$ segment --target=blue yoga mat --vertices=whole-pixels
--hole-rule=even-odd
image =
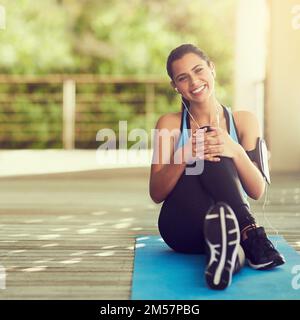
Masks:
[[[216,291],[207,287],[204,277],[205,263],[205,256],[198,254],[186,254],[178,253],[169,248],[160,236],[139,236],[136,240],[134,267],[131,299],[136,300],[246,300],[281,300],[283,299],[296,300],[300,299],[300,281],[299,277],[300,271],[300,255],[280,236],[270,236],[270,240],[277,245],[277,249],[286,257],[286,264],[271,270],[263,271],[255,270],[246,266],[238,273],[233,278],[231,286],[222,291]]]

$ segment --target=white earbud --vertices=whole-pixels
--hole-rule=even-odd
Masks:
[[[177,88],[174,89],[176,90],[174,91],[179,92]]]

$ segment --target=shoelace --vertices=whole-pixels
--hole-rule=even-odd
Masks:
[[[260,249],[262,254],[264,255],[268,255],[268,253],[274,253],[276,250],[274,246],[270,240],[269,240],[265,234],[258,234],[257,230],[255,227],[256,237],[252,240],[254,241],[258,244],[258,248]]]

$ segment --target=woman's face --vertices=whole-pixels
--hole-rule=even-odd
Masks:
[[[173,80],[171,83],[174,88],[176,87],[181,95],[189,101],[193,101],[199,103],[204,101],[210,97],[214,90],[214,67],[212,63],[210,68],[207,63],[207,62],[194,53],[188,53],[181,58],[172,62]]]

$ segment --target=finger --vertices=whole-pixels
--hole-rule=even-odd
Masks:
[[[210,137],[208,136],[213,136],[217,135],[217,131],[215,130],[213,131],[207,132],[206,131],[205,136]]]
[[[208,139],[212,137],[215,137],[219,135],[218,132],[214,131],[213,132],[205,133],[204,138],[204,139]]]
[[[205,138],[205,134],[203,133],[199,133],[197,134],[193,134],[192,136],[192,140],[204,140]]]
[[[207,128],[203,128],[205,129],[196,129],[193,134],[193,137],[196,137],[197,136],[197,132],[199,136],[200,133],[200,135],[205,133],[207,130]]]
[[[224,143],[224,141],[220,139],[213,139],[211,140],[210,140],[205,143],[204,142],[204,146],[207,148],[210,148],[223,147]]]
[[[204,149],[203,153],[206,154],[210,154],[210,149],[206,148],[207,149]]]
[[[204,149],[203,153],[206,155],[222,155],[223,153],[223,152],[218,150]]]
[[[205,154],[204,157],[211,158],[215,157],[219,157],[223,155],[219,153],[211,153],[209,154]]]
[[[196,144],[194,145],[199,144],[204,144],[204,137],[193,137],[192,140],[192,144]]]
[[[212,154],[217,153],[222,154],[224,150],[225,149],[221,146],[210,146],[207,148],[203,150],[206,151],[206,150],[210,153]]]
[[[204,154],[205,152],[204,151],[204,147],[194,147],[193,150],[193,152],[200,153]]]
[[[215,157],[211,157],[203,160],[213,162],[219,162],[220,160],[220,158]]]
[[[206,139],[205,138],[204,143],[205,145],[209,145],[214,144],[216,138],[214,137],[210,137]]]
[[[205,136],[202,134],[201,134],[194,136],[193,134],[192,139],[192,141],[204,141],[205,140]]]
[[[204,158],[204,154],[202,153],[196,153],[196,158],[200,160],[206,160]]]
[[[196,140],[194,145],[196,146],[203,147],[205,146],[205,144],[203,140]]]
[[[215,131],[220,133],[221,131],[222,133],[222,128],[218,127],[216,127],[213,126],[209,128],[213,131],[210,132],[214,132]]]
[[[222,128],[215,127],[211,127],[212,129],[213,130],[204,134],[207,136],[214,136],[222,134]]]
[[[216,162],[216,161],[220,161],[220,157],[217,155],[214,156],[210,155],[205,155],[204,158],[204,160]]]
[[[203,148],[204,150],[204,146],[205,146],[203,142],[193,142],[192,144],[192,148]]]

